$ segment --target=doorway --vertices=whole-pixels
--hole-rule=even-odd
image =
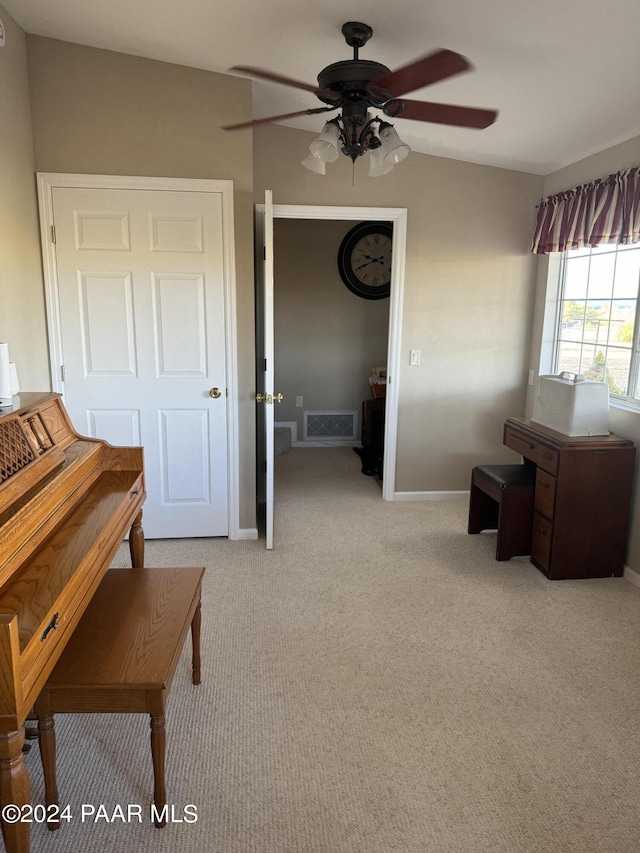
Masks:
[[[398,386],[406,243],[407,212],[405,208],[342,207],[272,204],[272,192],[266,190],[264,205],[256,205],[257,332],[257,402],[273,403],[279,397],[273,384],[273,224],[277,218],[387,222],[392,224],[394,245],[391,267],[391,291],[389,307],[389,327],[387,357],[387,383],[385,407],[385,427],[382,496],[384,500],[394,500],[398,409]],[[265,519],[266,547],[273,548],[273,405],[258,407],[257,478],[258,516]]]
[[[274,360],[275,383],[284,398],[275,411],[276,453],[290,441],[293,448],[360,447],[361,436],[365,451],[360,466],[353,455],[354,471],[382,475],[384,400],[385,385],[378,379],[386,372],[389,322],[389,288],[383,288],[372,295],[356,293],[340,274],[338,259],[346,237],[353,232],[354,222],[342,220],[277,219],[274,223]],[[364,261],[363,272],[375,269],[372,279],[385,271],[377,261]],[[375,253],[377,235],[371,235],[371,252]]]

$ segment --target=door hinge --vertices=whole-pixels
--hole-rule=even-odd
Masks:
[[[66,381],[66,374],[64,365],[61,365],[60,367],[61,381],[64,382]]]
[[[265,357],[264,362],[264,370],[266,373],[267,369],[267,360]]]
[[[263,246],[263,260],[267,261],[266,260],[267,255],[266,250],[266,246]]]
[[[56,244],[56,232],[55,225],[51,225],[51,242],[55,244]]]

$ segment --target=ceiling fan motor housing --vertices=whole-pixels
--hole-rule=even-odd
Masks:
[[[391,72],[384,64],[371,61],[358,59],[341,61],[329,65],[319,73],[317,78],[320,89],[335,92],[337,97],[333,97],[326,92],[322,91],[318,93],[318,97],[327,104],[334,104],[342,98],[346,100],[363,100],[370,106],[379,107],[391,98],[389,93],[381,92],[374,94],[367,89],[367,84]]]

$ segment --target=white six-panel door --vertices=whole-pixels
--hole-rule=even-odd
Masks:
[[[224,263],[221,199],[219,193],[53,187],[53,209],[65,404],[78,431],[120,445],[143,445],[148,499],[144,508],[144,530],[148,538],[214,536],[228,534],[226,381],[225,374]]]

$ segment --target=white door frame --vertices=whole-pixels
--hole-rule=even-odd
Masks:
[[[238,401],[236,291],[233,197],[233,181],[224,180],[48,173],[37,173],[38,198],[44,271],[45,294],[52,390],[64,394],[61,320],[54,235],[53,188],[116,189],[214,193],[221,194],[223,231],[225,328],[228,454],[227,461],[228,511],[228,538],[232,540],[243,538],[240,528]]]
[[[407,208],[362,207],[273,204],[273,218],[298,219],[376,221],[390,221],[393,225],[393,245],[390,292],[389,325],[387,364],[387,382],[385,412],[385,425],[382,499],[391,501],[395,500],[395,482],[400,362],[400,353],[406,248]]]

